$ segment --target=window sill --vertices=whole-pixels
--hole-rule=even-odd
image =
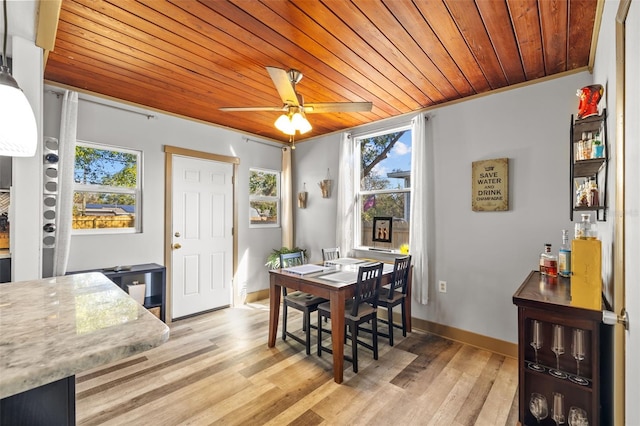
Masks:
[[[399,250],[395,249],[378,249],[370,247],[358,247],[353,249],[356,257],[368,258],[372,258],[378,260],[392,260],[396,258],[404,255]]]

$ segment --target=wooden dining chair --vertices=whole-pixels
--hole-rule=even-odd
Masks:
[[[383,286],[380,290],[378,303],[381,308],[387,308],[387,318],[379,318],[379,321],[388,325],[388,333],[378,332],[380,336],[388,338],[390,346],[394,346],[394,337],[393,335],[394,327],[401,329],[404,337],[406,337],[407,327],[405,312],[405,301],[407,294],[409,273],[411,265],[411,255],[395,258],[394,267],[390,284]],[[401,305],[401,324],[393,323],[393,308],[398,305]]]
[[[317,326],[311,325],[310,317],[312,312],[316,311],[319,304],[328,300],[311,294],[299,291],[288,293],[286,287],[282,287],[283,303],[283,314],[282,337],[284,341],[288,336],[304,345],[306,350],[306,354],[310,356],[311,337],[310,333],[312,328],[317,328]],[[298,336],[288,331],[287,330],[288,307],[300,310],[303,314],[303,326],[302,328],[306,335],[304,340]],[[302,251],[299,252],[280,254],[280,262],[281,268],[302,265],[304,262],[304,256]]]
[[[377,263],[359,268],[357,281],[355,287],[355,297],[345,302],[345,326],[349,328],[352,348],[352,354],[350,358],[345,355],[345,359],[352,362],[353,372],[358,373],[357,345],[360,345],[373,351],[373,359],[378,360],[377,310],[383,267],[383,263]],[[333,353],[330,348],[322,346],[322,335],[321,318],[331,318],[331,309],[330,302],[324,302],[318,306],[318,337],[317,352],[319,357],[324,352]],[[358,339],[359,325],[370,321],[372,329],[372,344]]]
[[[335,247],[333,248],[323,248],[322,251],[323,261],[327,261],[336,259],[340,258],[340,251],[339,247]]]

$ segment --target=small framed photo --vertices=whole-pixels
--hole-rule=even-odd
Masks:
[[[373,224],[373,236],[372,240],[375,242],[381,242],[390,243],[392,240],[392,217],[374,217]]]

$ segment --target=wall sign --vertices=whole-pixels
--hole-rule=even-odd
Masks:
[[[472,163],[472,211],[505,211],[509,210],[508,193],[508,158],[495,159],[478,161]]]

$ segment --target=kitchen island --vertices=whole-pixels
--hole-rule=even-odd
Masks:
[[[0,424],[75,424],[75,374],[148,350],[164,343],[169,337],[169,328],[101,273],[87,273],[0,285]]]

